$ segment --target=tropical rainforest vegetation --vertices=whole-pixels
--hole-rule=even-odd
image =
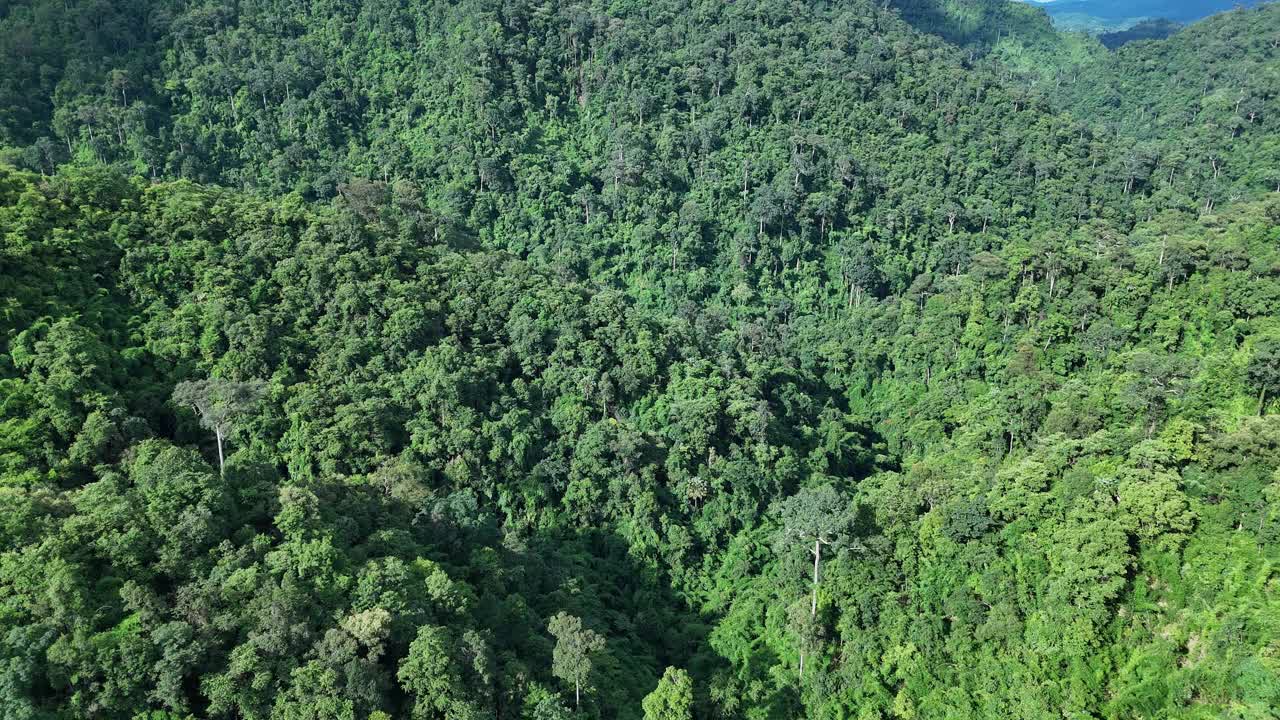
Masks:
[[[0,7],[0,714],[17,720],[242,718],[246,720],[840,718],[1276,718],[1280,694],[1280,4],[1235,11],[1111,51],[1094,39],[1055,32],[1042,12],[993,0],[614,0],[17,0]]]

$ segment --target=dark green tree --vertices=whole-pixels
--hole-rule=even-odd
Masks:
[[[1255,343],[1252,355],[1246,367],[1246,374],[1249,382],[1258,392],[1258,412],[1261,416],[1265,411],[1267,395],[1271,390],[1280,386],[1280,341],[1272,338],[1265,338]]]

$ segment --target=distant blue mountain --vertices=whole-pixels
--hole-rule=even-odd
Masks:
[[[1023,0],[1043,7],[1051,16],[1072,15],[1086,15],[1109,21],[1122,21],[1140,17],[1165,18],[1183,23],[1195,21],[1212,14],[1228,10],[1241,5],[1248,6],[1260,4],[1260,0],[1248,0],[1242,2],[1232,0]]]

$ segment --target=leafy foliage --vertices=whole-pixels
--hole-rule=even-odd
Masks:
[[[1280,465],[1280,199],[1267,193],[1276,6],[1232,13],[1105,57],[1051,32],[1031,10],[929,3],[651,2],[98,3],[30,0],[0,13],[0,88],[0,418],[0,716],[19,718],[411,718],[1268,717],[1278,700]],[[1225,132],[1227,86],[1257,94],[1258,115]],[[1084,57],[1098,82],[1037,83]],[[1065,48],[1082,53],[1030,73],[1023,60]]]

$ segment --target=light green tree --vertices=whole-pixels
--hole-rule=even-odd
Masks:
[[[562,612],[552,617],[548,625],[548,630],[557,640],[553,655],[553,672],[555,676],[573,684],[575,692],[575,710],[580,707],[581,690],[588,683],[592,667],[591,656],[603,649],[605,642],[603,637],[594,631],[583,627],[580,618]]]
[[[673,667],[667,667],[655,690],[645,697],[642,703],[644,714],[644,720],[692,720],[693,687],[691,678],[685,670]]]

